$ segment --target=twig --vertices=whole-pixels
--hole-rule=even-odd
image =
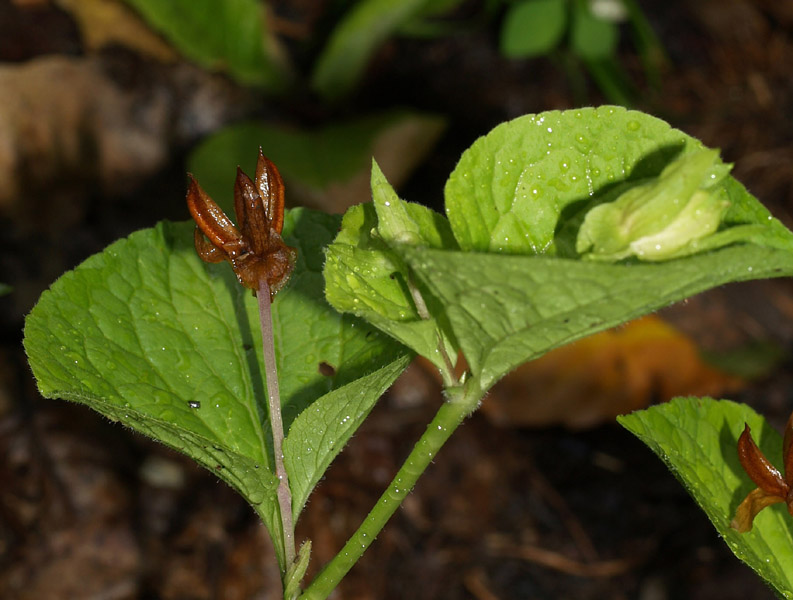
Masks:
[[[490,543],[492,555],[518,559],[534,563],[567,574],[581,577],[594,578],[605,578],[618,576],[624,574],[642,560],[638,557],[619,559],[584,562],[570,558],[561,553],[534,545],[526,544],[517,545],[494,538]]]

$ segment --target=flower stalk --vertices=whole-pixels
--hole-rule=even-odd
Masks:
[[[253,290],[257,296],[260,316],[269,418],[272,433],[275,474],[278,480],[277,494],[281,523],[283,555],[282,576],[285,582],[294,565],[296,556],[291,491],[284,463],[283,448],[284,432],[275,353],[271,306],[273,297],[287,282],[293,269],[297,254],[296,250],[286,245],[281,238],[284,219],[284,183],[276,166],[264,156],[260,148],[254,181],[238,168],[234,191],[234,203],[237,220],[236,226],[191,176],[187,196],[187,205],[196,224],[194,239],[197,254],[206,262],[215,263],[225,261],[229,262],[241,285]]]
[[[277,497],[281,518],[285,559],[285,568],[288,570],[295,560],[296,555],[292,506],[292,497],[284,462],[283,449],[284,433],[274,343],[271,308],[270,289],[266,279],[262,278],[257,295],[259,307],[266,381],[267,387],[269,415],[272,432],[275,472],[278,480]]]

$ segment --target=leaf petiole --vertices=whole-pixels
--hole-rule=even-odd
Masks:
[[[437,336],[438,342],[437,349],[441,356],[444,363],[445,369],[440,371],[443,382],[445,388],[450,388],[458,385],[459,382],[455,374],[454,365],[451,360],[440,331],[438,331]],[[412,277],[407,277],[407,285],[412,298],[421,319],[428,320],[432,319],[425,301],[419,289],[414,282]]]

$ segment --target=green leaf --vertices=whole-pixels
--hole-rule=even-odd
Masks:
[[[327,300],[338,310],[358,314],[443,368],[437,348],[440,338],[449,350],[461,349],[483,390],[518,365],[561,345],[650,312],[704,290],[729,282],[793,274],[793,235],[731,177],[712,151],[703,153],[700,143],[655,118],[614,107],[529,115],[499,126],[465,152],[446,186],[448,223],[462,250],[457,250],[444,221],[426,209],[400,200],[374,168],[372,178],[374,206],[355,207],[345,215],[339,235],[329,249],[325,272]],[[699,254],[652,264],[596,264],[580,260],[575,250],[576,235],[589,210],[627,189],[656,178],[676,156],[702,156],[706,164],[684,188],[702,186],[730,202],[718,232],[697,241]],[[411,281],[420,292],[430,317],[421,319],[409,286]],[[531,188],[543,188],[543,193],[531,194]]]
[[[189,160],[189,168],[208,194],[229,212],[233,204],[233,182],[229,176],[239,164],[246,173],[254,173],[259,146],[276,165],[286,181],[287,203],[330,207],[341,205],[342,211],[357,201],[362,202],[369,199],[368,178],[372,155],[379,160],[392,180],[402,179],[419,163],[436,141],[444,127],[444,119],[430,114],[405,111],[389,111],[329,125],[318,130],[302,130],[256,121],[237,124],[226,128],[205,140],[192,154]],[[353,197],[359,193],[364,197]]]
[[[608,264],[540,256],[521,256],[449,251],[403,246],[395,248],[417,277],[442,306],[452,331],[474,374],[480,376],[482,389],[487,389],[503,375],[524,362],[538,357],[553,348],[627,321],[715,286],[734,281],[793,275],[793,252],[751,245],[737,245],[719,250],[670,261],[650,264]]]
[[[390,245],[394,243],[416,245],[438,248],[455,249],[457,245],[448,222],[440,214],[420,205],[402,201],[388,182],[376,162],[372,162],[371,185],[373,202],[378,218],[377,232],[381,238]]]
[[[284,443],[284,458],[292,492],[293,510],[295,518],[300,514],[311,492],[335,457],[362,423],[379,398],[409,363],[410,356],[404,355],[389,364],[355,381],[355,385],[348,385],[325,394],[294,420]]]
[[[12,286],[8,285],[9,284],[0,283],[0,297],[9,293],[13,290]]]
[[[549,52],[557,46],[563,35],[567,24],[567,11],[566,0],[525,0],[510,5],[505,16],[500,36],[500,47],[502,54],[510,58],[526,58],[544,54]]]
[[[243,83],[262,86],[274,92],[281,91],[287,82],[280,51],[265,26],[265,5],[258,0],[170,0],[124,0],[133,7],[158,31],[189,59],[206,68],[226,70],[234,77]]]
[[[443,358],[438,351],[439,340],[448,341],[439,323],[433,318],[422,318],[411,294],[410,285],[416,285],[403,260],[392,250],[391,245],[406,241],[425,247],[456,247],[447,222],[441,216],[425,207],[400,200],[375,163],[372,170],[373,204],[356,206],[347,211],[343,219],[340,233],[328,248],[325,268],[326,294],[329,303],[339,311],[352,313],[363,318],[443,368]],[[431,306],[429,314],[434,314],[437,307]]]
[[[571,47],[576,54],[587,61],[596,61],[606,59],[614,55],[618,41],[619,33],[617,27],[611,22],[597,17],[592,13],[589,2],[582,0],[574,0],[571,31]]]
[[[464,154],[445,186],[446,213],[461,249],[522,254],[546,254],[575,257],[575,237],[586,212],[598,204],[614,199],[614,195],[661,173],[671,161],[703,149],[701,142],[671,127],[665,122],[640,112],[611,106],[522,116],[499,126],[475,142]],[[717,235],[782,248],[793,248],[793,236],[732,177],[724,177],[717,188],[723,190],[730,204]],[[701,242],[699,250],[708,249]]]
[[[350,91],[362,75],[372,55],[387,38],[403,25],[419,14],[429,5],[434,5],[437,0],[402,0],[398,2],[391,0],[361,0],[349,11],[335,29],[317,61],[312,78],[312,88],[327,100],[336,100]]]
[[[254,507],[272,532],[280,531],[262,360],[261,335],[255,298],[239,285],[228,264],[205,265],[193,250],[193,223],[163,223],[118,241],[60,278],[41,298],[26,320],[24,344],[42,395],[80,402],[189,455],[235,487]],[[302,414],[300,429],[325,426],[324,415],[313,416],[311,407],[331,393],[338,409],[359,416],[366,412],[404,365],[405,351],[358,319],[337,314],[324,300],[322,276],[323,250],[338,228],[338,218],[298,208],[287,213],[284,228],[285,242],[298,248],[299,257],[289,285],[277,295],[272,308],[285,431]],[[318,464],[329,464],[352,432],[337,427],[326,434],[332,445],[315,445]],[[304,500],[317,479],[300,481],[301,472],[296,469],[294,485],[300,488]],[[283,550],[278,534],[272,536],[283,567]]]
[[[766,456],[778,467],[782,467],[782,438],[765,420],[746,405],[709,399],[677,398],[671,402],[617,418],[619,422],[651,448],[666,464],[706,513],[731,550],[752,568],[784,598],[793,598],[793,523],[783,504],[766,508],[759,513],[750,532],[741,534],[728,527],[738,505],[749,492],[756,487],[742,468],[737,457],[737,440],[747,423],[751,428],[753,437]]]
[[[302,544],[298,552],[295,562],[288,568],[285,579],[285,583],[283,596],[285,600],[291,600],[298,597],[301,590],[300,585],[309,565],[311,552],[312,543],[310,539]]]

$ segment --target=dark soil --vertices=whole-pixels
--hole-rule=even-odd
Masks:
[[[184,157],[195,139],[182,134],[169,142],[170,153],[157,172],[130,179],[128,191],[95,187],[90,178],[69,189],[68,219],[42,224],[52,206],[22,195],[17,200],[26,210],[7,209],[0,216],[0,280],[15,286],[0,302],[0,598],[32,600],[188,600],[277,598],[278,578],[269,539],[250,508],[230,489],[187,459],[80,406],[39,398],[21,348],[23,316],[54,278],[116,238],[163,218],[183,218]],[[775,597],[753,572],[732,555],[706,517],[655,455],[613,422],[589,431],[498,429],[477,413],[454,436],[391,522],[333,597],[348,599],[625,599],[760,600]],[[722,151],[734,174],[790,228],[793,217],[793,3],[770,0],[653,1],[641,2],[670,58],[658,88],[647,86],[632,45],[624,42],[620,56],[639,92],[636,105]],[[496,28],[481,25],[446,38],[392,40],[378,54],[357,94],[332,112],[308,98],[286,105],[268,102],[253,111],[293,121],[314,122],[400,104],[447,115],[451,126],[437,149],[401,192],[407,198],[438,206],[444,181],[463,149],[497,123],[524,113],[606,102],[590,81],[580,90],[558,69],[559,60],[506,61],[497,54]],[[313,539],[315,564],[321,565],[335,554],[381,493],[442,399],[420,368],[411,368],[379,405],[316,490],[299,525],[299,537]],[[793,282],[781,280],[734,285],[710,292],[661,313],[708,350],[723,350],[769,339],[790,354],[793,349]],[[0,8],[0,60],[19,65],[47,54],[84,55],[72,17],[47,3],[12,2]],[[733,399],[749,403],[780,429],[793,407],[793,379],[790,358]],[[125,87],[168,85],[163,66],[112,48],[99,55],[113,78],[126,74]],[[285,15],[300,15],[311,3],[283,0],[275,5]],[[460,10],[463,18],[476,13],[478,3],[468,2]],[[217,118],[218,124],[236,115],[230,109]],[[55,185],[48,202],[64,198]]]

